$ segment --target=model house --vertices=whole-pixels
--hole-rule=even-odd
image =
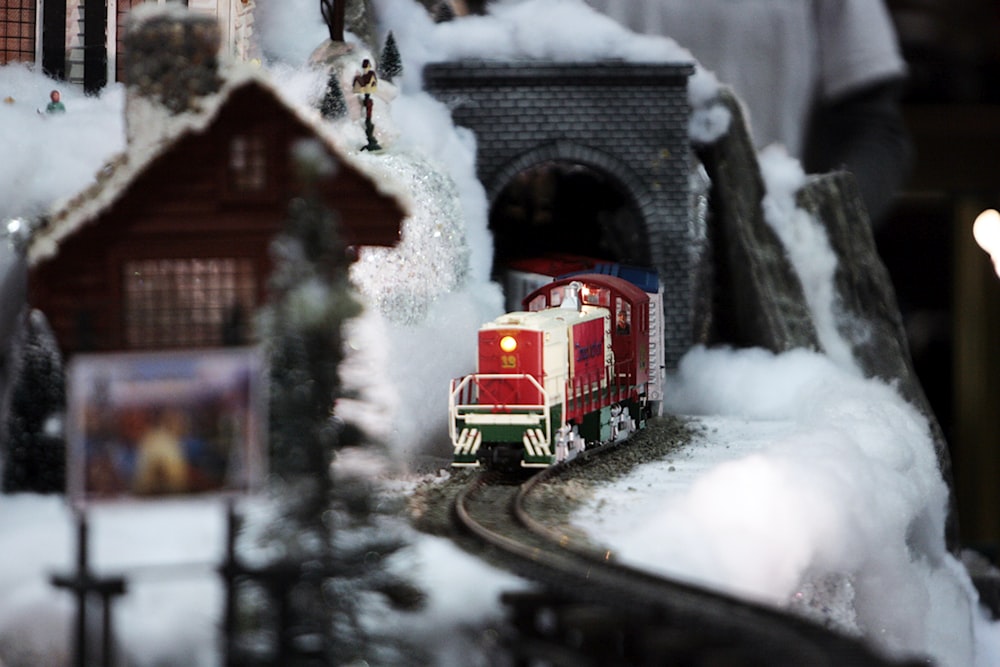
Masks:
[[[337,148],[317,113],[288,104],[259,71],[244,65],[217,71],[214,58],[191,56],[192,71],[164,86],[151,81],[148,89],[130,85],[126,107],[128,148],[104,168],[94,185],[59,206],[42,223],[28,247],[30,305],[45,312],[65,355],[73,352],[215,346],[243,342],[253,310],[264,299],[271,266],[269,247],[287,219],[289,202],[307,189],[295,168],[294,151],[305,142],[331,167],[318,181],[317,194],[337,217],[339,231],[346,246],[396,244],[405,212],[404,196],[365,172],[365,161],[377,156],[352,156]],[[204,20],[186,22],[184,31],[173,30],[168,21],[150,21],[147,30],[196,35],[206,24]],[[174,92],[196,88],[200,92],[180,102]],[[192,40],[183,39],[169,50],[172,58]]]

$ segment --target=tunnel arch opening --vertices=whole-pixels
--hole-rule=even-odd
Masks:
[[[584,164],[562,161],[545,161],[527,168],[513,176],[497,195],[490,209],[489,226],[494,238],[494,267],[501,269],[512,261],[544,255],[566,254],[644,266],[649,264],[648,244],[641,213],[629,194],[615,178],[602,170]]]
[[[576,258],[655,268],[655,253],[648,229],[651,197],[642,190],[640,178],[633,176],[628,167],[603,152],[569,142],[557,142],[526,153],[499,169],[488,190],[490,204],[489,225],[494,241],[493,278],[504,287],[507,310],[519,309],[522,288],[514,288],[519,282],[511,279],[511,272],[522,271],[535,260],[557,257],[559,261]],[[578,263],[571,261],[564,266],[569,270],[580,268]]]

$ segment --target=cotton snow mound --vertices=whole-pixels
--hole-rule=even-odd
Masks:
[[[208,498],[95,506],[89,509],[91,569],[101,575],[127,575],[128,594],[114,601],[117,652],[131,665],[143,666],[184,664],[194,667],[209,667],[218,664],[217,631],[222,604],[220,579],[215,569],[220,563],[224,544],[224,502]],[[72,574],[76,543],[71,511],[62,497],[19,494],[0,496],[0,552],[18,556],[6,559],[0,575],[0,662],[8,667],[67,664],[75,611],[71,596],[48,583],[52,574]],[[88,637],[93,647],[99,643],[99,626],[90,626]]]
[[[329,37],[329,31],[322,19],[318,1],[313,0],[282,0],[278,2],[258,2],[255,11],[254,30],[265,58],[288,63],[297,66],[304,64],[316,46]]]
[[[447,433],[448,393],[451,379],[475,371],[477,332],[480,324],[502,312],[503,297],[498,285],[490,283],[440,295],[427,305],[426,317],[420,321],[404,323],[389,321],[373,307],[347,325],[345,340],[348,353],[340,371],[348,397],[338,399],[336,411],[341,418],[357,425],[370,435],[386,443],[394,459],[399,463],[411,465],[428,456],[445,459],[450,456]]]
[[[926,419],[884,382],[861,378],[822,355],[800,349],[778,355],[758,349],[734,351],[696,348],[684,357],[666,392],[669,412],[700,415],[706,432],[687,459],[673,461],[669,473],[656,466],[599,493],[586,513],[623,495],[623,489],[651,488],[648,502],[633,500],[620,514],[604,512],[592,535],[615,546],[621,558],[684,579],[763,602],[803,609],[848,633],[858,633],[895,655],[929,654],[945,665],[973,665],[975,596],[964,570],[946,551],[943,535],[948,490],[939,472]]]
[[[392,636],[403,636],[426,652],[435,667],[463,667],[494,664],[499,638],[494,628],[503,624],[504,609],[498,602],[502,593],[528,590],[531,585],[524,580],[499,570],[466,553],[449,540],[425,535],[414,537],[411,547],[392,557],[392,568],[410,575],[415,583],[428,594],[427,605],[420,615],[378,616],[375,627]]]
[[[172,666],[211,667],[218,665],[223,606],[223,588],[216,567],[222,563],[226,539],[224,499],[198,498],[90,506],[90,563],[98,574],[126,576],[127,594],[114,600],[116,653],[124,663],[138,667]],[[76,545],[72,512],[61,497],[30,494],[0,495],[0,553],[9,555],[0,571],[0,663],[6,667],[33,667],[71,664],[75,605],[71,596],[48,583],[52,573],[71,573]],[[527,589],[525,581],[490,567],[444,539],[413,533],[409,547],[395,554],[389,564],[427,594],[426,607],[419,613],[400,613],[368,599],[362,610],[365,625],[424,649],[438,667],[487,663],[495,635],[488,629],[501,623],[502,608],[496,603],[501,592]],[[338,471],[382,473],[380,462],[359,452],[349,452],[338,458]],[[261,524],[271,507],[259,498],[248,498],[240,506],[248,527]],[[87,639],[92,647],[100,645],[99,613],[93,613]],[[252,566],[256,560],[251,552],[242,554]]]
[[[451,120],[450,111],[441,103],[425,93],[418,92],[413,94],[403,94],[396,98],[391,106],[392,118],[398,130],[397,150],[406,150],[422,154],[435,161],[452,181],[457,202],[442,200],[441,195],[450,194],[436,185],[423,193],[434,196],[432,203],[441,206],[445,213],[459,215],[464,225],[464,241],[467,247],[468,256],[461,268],[468,271],[468,283],[474,285],[489,282],[493,259],[493,238],[488,226],[488,213],[489,205],[485,191],[477,177],[475,135],[466,128],[456,127]],[[426,178],[421,173],[417,178]]]
[[[756,420],[778,420],[794,418],[793,412],[813,409],[802,396],[810,388],[822,388],[822,384],[848,381],[828,357],[803,349],[797,349],[778,355],[760,348],[740,350],[712,349],[696,346],[682,359],[677,374],[669,378],[675,385],[667,395],[665,409],[676,414],[721,414]],[[895,392],[883,385],[883,394],[895,402]]]
[[[52,202],[72,195],[91,184],[98,171],[108,158],[122,150],[125,139],[123,118],[124,90],[120,84],[110,84],[99,97],[86,97],[78,86],[52,80],[25,64],[0,65],[0,144],[9,152],[0,163],[0,182],[4,187],[4,196],[0,198],[0,220],[13,217],[32,218],[46,211]],[[67,110],[64,114],[48,115],[43,112],[52,89],[58,89]]]
[[[388,319],[404,323],[422,320],[426,316],[429,304],[440,294],[461,289],[467,281],[469,269],[469,252],[465,234],[465,228],[456,185],[441,166],[417,153],[402,153],[391,151],[375,156],[363,154],[357,158],[367,158],[372,169],[381,172],[403,184],[410,193],[411,211],[402,224],[401,241],[393,248],[362,248],[358,261],[350,267],[351,279]]]
[[[825,230],[818,220],[796,205],[796,195],[806,182],[806,174],[800,162],[789,155],[783,146],[773,144],[763,149],[757,156],[767,191],[762,204],[765,219],[780,239],[802,285],[805,299],[813,318],[819,340],[825,352],[843,368],[860,372],[854,360],[851,346],[839,333],[837,323],[840,307],[835,287],[834,277],[838,262]]]
[[[272,82],[288,103],[309,109],[318,108],[318,103],[322,98],[329,75],[319,68],[291,67],[288,63],[270,63],[266,68]]]

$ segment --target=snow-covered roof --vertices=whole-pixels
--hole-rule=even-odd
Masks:
[[[345,165],[367,177],[379,193],[396,200],[404,215],[411,210],[411,197],[403,184],[390,178],[371,161],[346,149],[336,135],[336,127],[323,121],[318,111],[304,107],[287,99],[272,82],[265,71],[252,65],[232,63],[220,67],[221,85],[218,92],[197,98],[196,109],[174,114],[156,102],[139,95],[130,95],[125,109],[128,138],[125,150],[108,161],[97,173],[93,184],[75,195],[56,204],[37,229],[28,247],[28,262],[33,265],[56,254],[61,242],[108,210],[151,165],[187,135],[203,133],[210,127],[235,92],[249,86],[256,86],[269,94],[295,118],[312,131],[328,151]]]

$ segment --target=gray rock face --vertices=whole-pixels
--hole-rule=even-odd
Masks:
[[[735,99],[724,94],[723,102],[732,110],[733,123],[729,132],[717,142],[697,149],[712,182],[710,228],[714,263],[712,343],[759,346],[779,353],[797,347],[823,349],[799,279],[785,253],[784,246],[764,219],[761,203],[765,191],[755,151]],[[953,491],[950,456],[944,436],[914,370],[892,282],[876,250],[869,218],[852,174],[841,172],[812,177],[797,195],[797,205],[812,214],[825,229],[838,262],[834,278],[838,303],[835,326],[850,346],[855,361],[866,376],[879,378],[898,387],[901,395],[928,418],[940,469],[949,489]],[[952,505],[946,530],[946,542],[952,552],[958,549],[958,516]]]
[[[347,29],[363,40],[375,54],[379,51],[375,42],[374,20],[370,0],[347,0],[345,12],[345,22]]]
[[[777,236],[765,221],[761,205],[765,191],[754,148],[735,98],[724,92],[722,101],[730,109],[733,119],[730,131],[714,144],[698,147],[698,152],[712,182],[709,236],[712,245],[715,280],[713,292],[712,340],[742,346],[758,346],[778,352],[800,347],[819,349],[816,331],[798,279]]]

